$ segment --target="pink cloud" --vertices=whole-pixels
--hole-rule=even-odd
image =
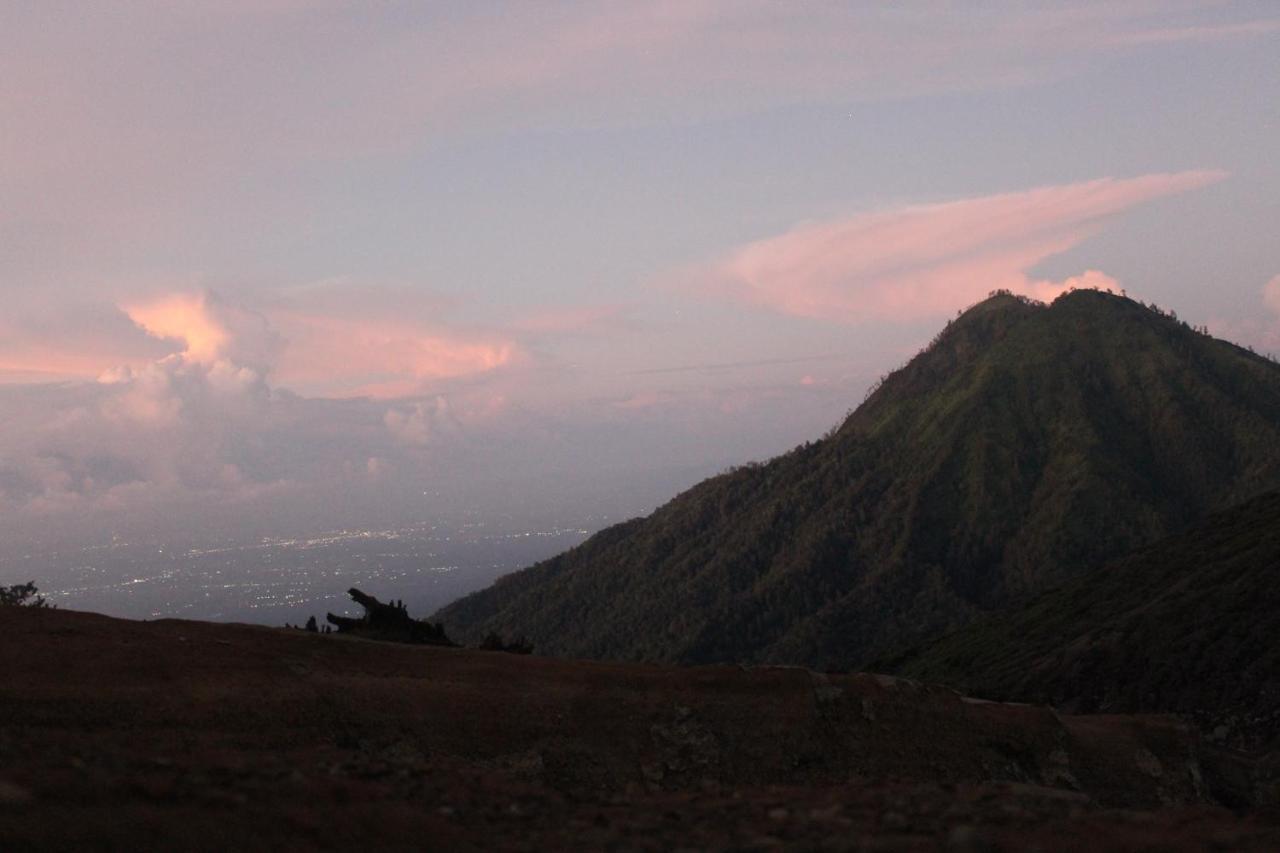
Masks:
[[[484,374],[520,361],[525,353],[512,334],[482,330],[450,329],[435,321],[445,303],[433,296],[387,288],[327,285],[320,288],[305,288],[269,300],[257,310],[235,303],[206,290],[180,290],[113,305],[99,305],[63,312],[65,316],[0,318],[0,382],[26,382],[97,379],[104,384],[134,383],[143,388],[155,365],[198,368],[215,387],[239,384],[245,375],[259,382],[266,378],[301,392],[327,397],[367,396],[385,398],[421,394],[426,384]],[[150,421],[158,413],[139,397],[136,409]]]
[[[381,398],[406,396],[421,392],[425,383],[489,372],[515,362],[522,353],[514,342],[496,335],[479,334],[470,336],[433,330],[427,325],[410,321],[377,320],[296,313],[273,317],[288,343],[276,368],[276,378],[285,385],[324,388],[327,395],[367,396]]]
[[[1270,280],[1264,287],[1263,293],[1265,301],[1269,308],[1280,315],[1280,274]]]
[[[1226,177],[1219,171],[1195,171],[1124,179],[1111,178],[859,215],[835,221],[801,224],[787,233],[744,245],[716,262],[679,273],[674,280],[678,286],[710,292],[787,314],[844,322],[875,320],[907,321],[940,315],[977,300],[991,290],[1001,288],[1040,299],[1050,299],[1072,287],[1116,287],[1118,282],[1096,269],[1058,283],[1034,278],[1027,271],[1046,259],[1079,245],[1114,215],[1149,200],[1205,186]]]
[[[514,343],[495,335],[449,332],[434,328],[428,317],[439,312],[439,299],[389,288],[362,288],[338,282],[300,289],[273,301],[260,313],[230,305],[207,292],[171,294],[125,309],[131,319],[154,337],[182,342],[182,359],[207,366],[224,363],[257,367],[281,384],[328,396],[398,397],[421,393],[424,383],[488,372],[511,362],[519,353]]]
[[[18,384],[72,381],[96,376],[109,366],[119,362],[109,357],[105,358],[102,352],[89,352],[49,344],[41,346],[30,346],[21,348],[9,347],[0,356],[0,382]]]
[[[121,308],[135,324],[154,338],[180,344],[179,356],[186,362],[208,366],[224,363],[250,368],[264,374],[270,370],[283,343],[271,322],[265,315],[225,300],[208,290],[192,292],[180,291],[125,305]]]
[[[515,338],[503,331],[453,328],[442,321],[456,307],[453,300],[416,287],[362,283],[336,279],[289,289],[268,300],[261,309],[284,342],[272,374],[275,380],[294,389],[326,396],[363,396],[384,399],[422,394],[430,383],[484,374],[520,362],[525,354]]]
[[[121,364],[142,365],[164,357],[174,351],[174,342],[161,341],[149,336],[112,304],[62,307],[16,305],[10,299],[5,316],[0,317],[0,383],[46,382],[93,378],[107,368]]]
[[[206,293],[178,293],[140,304],[125,307],[124,311],[134,323],[156,338],[180,341],[184,348],[181,355],[198,363],[213,363],[224,356],[232,338],[230,330],[216,317]]]

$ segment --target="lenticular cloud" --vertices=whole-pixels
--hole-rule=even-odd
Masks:
[[[1205,186],[1226,177],[1221,171],[1194,171],[1123,179],[1111,178],[859,215],[835,221],[802,224],[784,234],[744,245],[717,262],[684,272],[681,283],[786,314],[852,323],[872,320],[909,321],[937,316],[978,300],[989,291],[1002,288],[1038,299],[1051,299],[1073,287],[1114,287],[1116,280],[1095,269],[1058,282],[1033,278],[1028,272],[1041,261],[1075,247],[1097,231],[1109,217],[1152,199]]]

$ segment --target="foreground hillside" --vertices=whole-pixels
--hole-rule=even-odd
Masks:
[[[508,577],[436,614],[457,637],[474,640],[488,632],[528,635],[542,652],[572,656],[699,663],[721,661],[802,663],[825,669],[857,669],[880,655],[940,635],[977,615],[1041,590],[1178,530],[1208,513],[1280,486],[1280,366],[1123,297],[1079,290],[1045,306],[1000,294],[976,306],[948,326],[929,348],[891,376],[834,432],[775,460],[731,472],[699,484],[649,516],[605,530],[575,550]]]
[[[1196,720],[1211,737],[1259,749],[1280,747],[1280,647],[1275,630],[1280,623],[1280,493],[1272,493],[1210,518],[1184,535],[1173,537],[1083,576],[1021,608],[987,618],[886,665],[911,676],[953,685],[976,695],[1048,703],[1080,712],[1177,712]]]
[[[538,850],[567,849],[758,849],[787,845],[801,849],[1075,849],[1084,837],[1096,849],[1277,849],[1280,824],[1265,815],[1277,804],[1276,769],[1208,746],[1175,721],[1157,717],[1062,717],[1046,709],[968,701],[947,690],[870,675],[824,676],[793,668],[677,668],[572,662],[462,650],[398,646],[279,629],[173,621],[139,623],[69,612],[0,607],[0,847],[7,849],[279,849],[284,848]],[[1221,802],[1254,808],[1253,817],[1225,811]]]

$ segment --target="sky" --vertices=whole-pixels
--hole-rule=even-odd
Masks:
[[[1073,286],[1118,288],[1259,351],[1280,352],[1280,8],[1273,2],[1114,0],[1107,2],[770,2],[756,1],[450,3],[259,0],[0,1],[0,529],[8,549],[158,531],[201,539],[447,516],[559,521],[641,513],[714,471],[781,452],[834,426],[879,376],[909,359],[954,313],[999,287],[1047,300]]]

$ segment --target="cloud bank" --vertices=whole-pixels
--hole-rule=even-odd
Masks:
[[[498,332],[449,329],[438,321],[450,305],[431,296],[339,282],[275,293],[249,306],[207,290],[163,292],[113,303],[97,302],[57,314],[30,310],[9,319],[16,334],[0,338],[0,367],[10,384],[0,389],[0,509],[11,524],[42,518],[138,521],[228,508],[257,506],[263,514],[316,511],[398,481],[404,490],[475,433],[483,433],[502,410],[502,396],[473,382],[519,360],[522,350],[516,339]]]
[[[200,360],[183,351],[137,368],[125,366],[106,372],[95,382],[0,386],[0,409],[7,413],[0,429],[0,529],[56,517],[60,522],[170,526],[184,518],[192,530],[207,531],[202,513],[254,512],[277,521],[323,511],[329,524],[342,518],[335,510],[358,498],[383,510],[392,496],[401,499],[455,461],[473,439],[485,444],[501,410],[501,400],[480,389],[456,388],[427,399],[392,400],[306,398],[273,385],[262,372],[223,358]]]
[[[285,387],[320,397],[403,397],[423,393],[432,383],[488,373],[520,362],[526,356],[518,337],[535,331],[514,323],[511,330],[451,328],[441,321],[448,303],[412,291],[347,283],[261,297],[253,307],[238,304],[210,290],[165,292],[139,299],[60,306],[0,320],[0,382],[87,380],[104,377],[116,382],[164,359],[225,372],[246,369]]]

